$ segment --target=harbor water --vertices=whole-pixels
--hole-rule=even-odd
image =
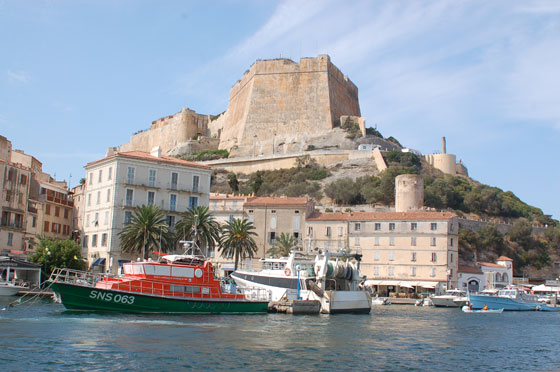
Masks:
[[[560,370],[560,355],[558,348],[560,337],[560,313],[524,312],[511,312],[500,314],[466,314],[457,309],[390,305],[374,307],[369,315],[329,315],[297,316],[282,314],[238,315],[139,315],[69,312],[49,299],[43,299],[31,305],[16,306],[0,312],[0,329],[2,336],[0,351],[0,365],[4,371],[282,371],[543,371]],[[12,298],[0,298],[0,307],[4,307]]]

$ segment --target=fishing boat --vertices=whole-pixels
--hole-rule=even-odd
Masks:
[[[468,300],[466,293],[458,289],[451,289],[446,291],[444,295],[435,295],[430,297],[431,303],[432,301],[433,306],[440,307],[459,307],[465,304]]]
[[[469,294],[469,303],[472,307],[472,309],[478,310],[484,308],[486,305],[489,310],[503,309],[507,311],[560,311],[560,308],[552,307],[538,301],[538,296],[530,293],[525,289],[515,286],[509,286],[499,290],[496,295],[478,294]]]
[[[2,280],[0,280],[0,296],[13,296],[17,295],[20,291],[28,290],[28,288],[14,283]]]
[[[313,259],[293,250],[288,257],[277,259],[263,259],[264,267],[261,271],[238,270],[230,275],[237,284],[244,286],[253,286],[272,291],[272,301],[302,299],[319,301],[321,305],[321,312],[330,314],[339,313],[370,313],[372,304],[371,295],[358,286],[362,278],[360,274],[359,265],[361,258],[360,254],[334,253],[326,251],[315,254]],[[352,258],[356,263],[351,262]]]
[[[58,268],[54,270],[49,279],[50,286],[67,310],[83,310],[112,311],[134,313],[262,313],[267,311],[270,296],[265,290],[253,288],[239,288],[225,284],[214,277],[212,263],[201,256],[189,255],[167,255],[162,257],[161,262],[149,261],[124,263],[122,276],[117,276]]]
[[[476,309],[478,310],[472,309],[468,306],[463,306],[462,309],[463,312],[468,313],[503,313],[504,309],[486,309],[488,310],[480,309]]]

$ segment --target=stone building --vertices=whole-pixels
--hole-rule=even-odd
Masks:
[[[264,258],[268,256],[268,251],[274,244],[276,239],[280,234],[285,233],[295,236],[301,247],[305,225],[305,221],[307,217],[311,215],[314,209],[314,202],[310,199],[304,198],[282,197],[251,197],[244,203],[243,210],[249,221],[253,222],[257,236],[254,237],[257,244],[258,250],[255,258]]]
[[[235,85],[231,88],[228,107],[224,114],[209,123],[210,134],[220,139],[219,148],[228,150],[236,156],[250,156],[303,151],[311,138],[320,136],[330,132],[336,127],[340,125],[341,117],[345,116],[361,124],[365,128],[365,124],[361,116],[358,97],[358,88],[331,61],[329,55],[320,55],[315,58],[301,58],[299,64],[289,59],[257,60]]]
[[[138,253],[128,254],[121,252],[118,234],[127,222],[131,220],[135,208],[142,205],[157,205],[166,215],[168,225],[174,226],[182,213],[192,207],[201,206],[208,206],[209,198],[211,171],[209,167],[195,163],[161,155],[161,149],[157,148],[150,153],[136,151],[116,153],[99,160],[89,163],[85,167],[87,174],[84,193],[85,201],[83,222],[84,228],[82,239],[83,248],[87,250],[87,259],[91,265],[103,271],[107,270],[116,273],[123,260],[136,260]]]
[[[512,284],[513,280],[513,260],[505,256],[500,256],[494,263],[486,262],[477,262],[475,266],[459,265],[458,288],[466,291],[479,292],[488,289],[498,289]]]
[[[361,252],[363,256],[361,267],[362,273],[367,276],[369,285],[376,286],[379,292],[396,291],[398,287],[422,289],[433,289],[440,291],[447,287],[457,285],[458,252],[458,227],[456,214],[445,212],[412,211],[408,212],[381,212],[315,213],[306,220],[306,233],[304,245],[308,251],[322,249],[349,250],[353,252]]]

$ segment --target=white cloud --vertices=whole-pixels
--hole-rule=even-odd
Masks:
[[[16,71],[8,70],[6,73],[9,80],[9,81],[18,83],[26,85],[30,82],[30,79],[26,73],[22,71]]]

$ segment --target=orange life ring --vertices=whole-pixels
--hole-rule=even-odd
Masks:
[[[284,270],[285,275],[287,276],[291,276],[291,272],[290,268],[286,267]]]

